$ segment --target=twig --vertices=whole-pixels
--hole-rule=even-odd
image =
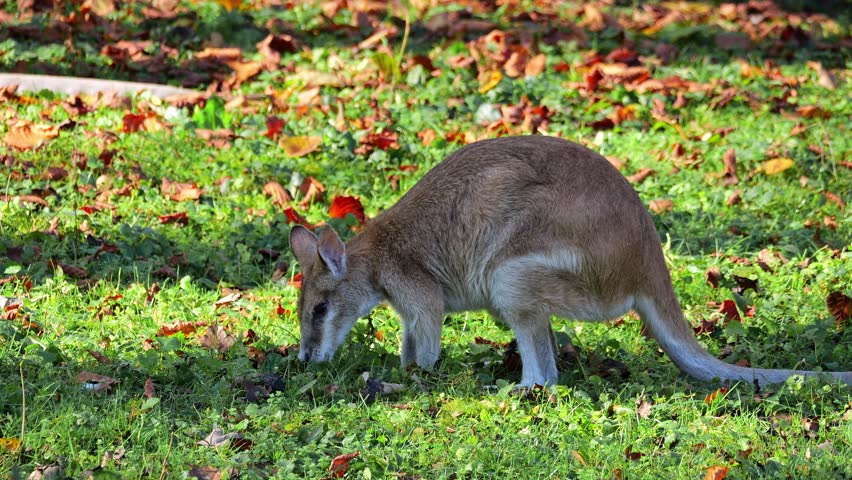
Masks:
[[[18,453],[18,458],[19,464],[22,459],[24,448],[24,440],[26,420],[26,410],[25,389],[25,385],[23,372],[22,367],[23,361],[19,361],[19,371],[21,383],[22,406],[21,415],[21,424],[20,441]]]
[[[165,458],[163,459],[162,464],[161,474],[158,480],[164,480],[166,476],[167,472],[167,462],[173,445],[174,433],[171,433],[168,447]]]

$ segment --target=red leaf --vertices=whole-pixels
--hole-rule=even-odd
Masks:
[[[365,223],[365,218],[364,209],[359,199],[351,196],[336,196],[332,201],[329,210],[329,216],[332,218],[345,218],[348,213],[354,215],[361,224]]]
[[[263,135],[269,138],[275,138],[280,132],[283,128],[285,124],[284,120],[281,119],[275,116],[269,116],[266,120],[267,131]]]
[[[288,282],[288,285],[292,286],[299,289],[302,287],[303,278],[303,274],[300,272],[296,274],[295,274],[293,278]]]
[[[386,150],[392,147],[399,148],[399,144],[397,142],[398,138],[398,134],[384,129],[382,132],[376,133],[370,133],[361,139],[361,144],[368,145],[378,148],[382,150]]]
[[[331,473],[333,477],[339,478],[343,477],[349,468],[351,460],[359,456],[360,452],[356,451],[357,452],[339,455],[332,460],[328,470]]]
[[[287,217],[288,223],[296,223],[305,227],[311,230],[315,230],[316,226],[310,223],[303,217],[291,207],[284,208],[284,212]]]
[[[154,114],[150,112],[146,114],[138,114],[128,113],[123,117],[123,121],[122,132],[127,133],[137,132],[143,129],[144,123],[146,119],[154,116]]]
[[[741,322],[742,320],[736,305],[733,300],[725,300],[720,307],[718,311],[725,315],[725,324],[731,321],[736,321]]]

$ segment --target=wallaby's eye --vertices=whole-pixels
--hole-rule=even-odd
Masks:
[[[328,306],[328,302],[322,302],[314,306],[312,314],[313,318],[316,319],[323,316],[327,312]]]

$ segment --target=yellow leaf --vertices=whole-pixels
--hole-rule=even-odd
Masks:
[[[764,162],[758,167],[758,171],[762,171],[767,175],[775,175],[784,171],[794,166],[795,162],[789,158],[776,158]]]
[[[17,438],[0,438],[0,450],[7,450],[14,453],[19,449],[21,445],[21,441]]]
[[[301,157],[318,149],[322,142],[322,137],[318,136],[297,136],[282,138],[279,143],[280,146],[289,157]]]
[[[500,71],[496,70],[486,71],[479,75],[479,92],[484,94],[495,87],[502,80],[502,75]]]

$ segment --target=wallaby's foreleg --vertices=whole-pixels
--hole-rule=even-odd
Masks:
[[[402,324],[401,364],[404,368],[413,362],[425,369],[431,369],[440,357],[443,305],[439,289],[429,289],[423,288],[415,291],[404,290],[397,286],[390,299],[391,303],[400,315]]]

